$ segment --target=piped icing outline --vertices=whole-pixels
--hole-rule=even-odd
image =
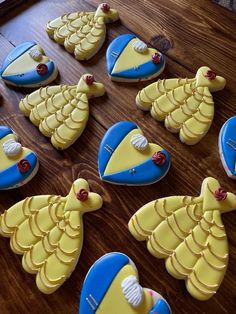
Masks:
[[[184,279],[186,284],[187,289],[194,298],[201,300],[207,300],[215,294],[223,280],[227,268],[228,260],[228,245],[227,238],[221,217],[221,213],[230,211],[236,209],[236,195],[224,191],[217,180],[213,178],[206,178],[203,182],[200,196],[196,197],[186,196],[173,196],[159,199],[146,204],[135,213],[130,220],[128,226],[131,233],[138,241],[142,241],[146,240],[148,249],[151,254],[158,258],[166,258],[166,270],[174,277],[178,279]],[[222,197],[218,196],[222,193]]]

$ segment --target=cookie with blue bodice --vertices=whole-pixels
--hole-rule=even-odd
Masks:
[[[34,177],[38,170],[38,160],[37,156],[34,152],[29,149],[22,146],[18,141],[17,135],[13,131],[12,129],[6,126],[0,126],[0,186],[0,190],[10,189],[18,187],[24,185]]]
[[[220,132],[219,139],[219,147],[221,160],[227,175],[233,179],[236,179],[236,115],[228,120],[227,120],[223,126]]]
[[[0,75],[5,82],[10,85],[22,87],[36,87],[45,86],[55,80],[58,74],[58,70],[54,62],[47,57],[45,53],[41,47],[37,43],[33,42],[25,42],[15,47],[9,54],[8,54],[3,62],[2,67],[0,71]]]
[[[142,41],[133,34],[125,34],[119,36],[112,41],[107,50],[106,56],[108,73],[111,79],[115,81],[134,82],[139,81],[143,81],[151,79],[156,77],[161,74],[164,69],[165,65],[165,60],[164,56],[160,52],[155,49],[147,47],[147,44]]]
[[[144,288],[139,284],[138,273],[136,266],[130,258],[124,254],[115,252],[116,253],[110,253],[105,255],[95,262],[95,263],[90,269],[86,277],[83,285],[80,299],[79,314],[114,314],[118,313],[133,314],[171,314],[171,310],[166,300],[158,293],[150,289]]]
[[[170,153],[157,144],[149,143],[147,139],[143,134],[141,130],[135,123],[127,121],[122,121],[115,124],[110,128],[108,130],[102,140],[100,145],[98,157],[98,168],[101,179],[110,183],[125,185],[146,185],[154,183],[162,179],[167,173],[170,167]]]

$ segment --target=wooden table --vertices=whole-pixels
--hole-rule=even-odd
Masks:
[[[105,84],[107,94],[90,102],[91,113],[88,125],[80,139],[70,148],[62,152],[56,151],[45,137],[19,112],[18,102],[27,91],[9,89],[1,80],[0,88],[3,98],[0,107],[0,122],[14,128],[20,136],[24,145],[36,150],[40,160],[40,169],[36,177],[24,187],[14,190],[0,192],[0,208],[2,212],[18,201],[28,196],[39,194],[59,194],[66,195],[73,181],[79,176],[88,180],[92,189],[101,194],[105,203],[101,210],[85,216],[85,235],[84,246],[80,260],[70,279],[53,295],[44,295],[37,290],[34,277],[22,270],[21,257],[15,255],[10,249],[8,239],[0,238],[0,313],[56,313],[77,313],[80,293],[83,280],[90,266],[104,253],[112,251],[120,251],[129,255],[135,262],[139,270],[141,284],[159,291],[169,302],[174,313],[210,313],[236,313],[236,212],[227,213],[223,218],[228,236],[230,251],[230,260],[225,278],[216,296],[206,302],[201,302],[194,299],[187,293],[184,282],[176,280],[166,272],[163,260],[156,259],[149,254],[144,243],[137,242],[128,232],[127,223],[133,213],[144,204],[159,197],[173,195],[198,195],[202,180],[207,176],[215,176],[227,190],[236,192],[236,183],[227,177],[221,165],[217,143],[219,131],[224,121],[236,113],[236,15],[210,1],[202,0],[145,0],[110,0],[109,4],[120,11],[121,21],[108,25],[108,35],[104,46],[94,58],[87,62],[78,62],[61,47],[48,38],[44,30],[45,22],[65,13],[83,10],[93,12],[100,1],[59,0],[55,1],[24,1],[24,4],[13,9],[1,19],[0,34],[0,61],[15,45],[27,40],[34,40],[43,46],[48,55],[57,62],[60,71],[62,83],[75,84],[83,73],[90,72],[95,74],[96,80]],[[216,112],[214,122],[207,136],[197,145],[189,147],[181,143],[176,135],[169,133],[162,124],[154,121],[149,114],[136,109],[135,97],[138,90],[148,83],[128,84],[111,83],[106,73],[105,54],[109,42],[118,35],[133,32],[151,45],[165,52],[167,59],[166,71],[161,77],[193,77],[200,66],[207,65],[227,79],[227,87],[214,95]],[[97,153],[100,141],[106,130],[114,123],[121,120],[129,120],[137,122],[149,139],[162,145],[172,154],[172,166],[168,175],[160,182],[151,186],[141,187],[114,186],[100,181],[97,169]]]

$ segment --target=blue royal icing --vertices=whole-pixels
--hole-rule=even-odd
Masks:
[[[101,142],[98,155],[98,166],[99,172],[101,179],[108,182],[120,184],[135,185],[145,185],[154,183],[160,180],[168,172],[170,165],[171,158],[169,153],[164,149],[161,151],[165,154],[166,158],[165,164],[161,166],[156,165],[151,158],[148,159],[144,162],[133,167],[124,170],[120,172],[115,173],[108,175],[104,175],[105,170],[113,153],[117,147],[127,135],[129,133],[134,129],[138,129],[138,127],[135,123],[127,121],[122,121],[112,126],[106,133],[104,137]]]
[[[100,258],[91,268],[88,273],[85,279],[82,289],[80,300],[79,314],[94,314],[101,303],[113,281],[116,276],[119,272],[125,265],[129,264],[129,258],[125,255],[121,253],[109,253]],[[91,303],[94,309],[91,308],[89,302]],[[86,301],[86,299],[90,301]]]
[[[35,42],[26,42],[24,43],[23,43],[14,48],[7,56],[3,62],[2,68],[1,71],[1,75],[11,63],[23,54],[34,46],[37,45]]]
[[[24,157],[23,159],[28,161],[29,162],[31,166],[29,170],[25,173],[21,173],[18,169],[17,164],[14,164],[10,167],[2,171],[0,171],[0,190],[2,189],[6,189],[11,188],[20,184],[29,177],[34,170],[37,164],[37,158],[36,154],[32,152],[25,156]]]
[[[232,176],[236,176],[235,166],[236,160],[236,116],[231,118],[223,125],[223,126],[220,132],[219,141],[220,146],[223,160],[228,170]]]
[[[125,34],[118,37],[112,41],[107,50],[106,57],[107,63],[107,67],[109,75],[113,77],[129,79],[144,79],[154,75],[155,73],[159,73],[165,66],[165,60],[164,56],[160,53],[161,57],[160,62],[156,64],[151,60],[142,64],[135,68],[127,68],[126,70],[119,72],[113,72],[113,69],[120,55],[121,55],[125,48],[132,39],[136,38],[136,36],[132,34]],[[127,63],[128,65],[128,60]]]
[[[13,134],[13,130],[9,127],[5,126],[0,126],[0,139],[1,139],[10,134]]]
[[[162,299],[160,299],[160,301],[159,299],[153,308],[149,313],[150,314],[169,314],[171,313],[170,308],[166,301]]]

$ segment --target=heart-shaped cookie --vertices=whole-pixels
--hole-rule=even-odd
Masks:
[[[221,160],[227,175],[233,179],[236,179],[236,115],[225,122],[220,132],[219,139],[219,147]]]
[[[151,79],[158,76],[164,70],[165,64],[165,59],[163,55],[157,50],[152,48],[148,48],[147,44],[143,42],[134,35],[132,34],[125,34],[119,36],[112,41],[107,50],[106,56],[108,72],[111,79],[117,81],[133,82],[138,81],[143,81]]]
[[[85,279],[82,289],[80,301],[79,314],[114,314],[118,313],[131,314],[170,314],[171,310],[165,299],[155,291],[141,287],[138,280],[138,273],[134,263],[129,258],[129,257],[121,253],[109,253],[100,258],[90,269]]]
[[[0,126],[0,186],[0,190],[10,189],[15,188],[21,186],[25,184],[34,177],[38,170],[38,160],[37,156],[34,152],[29,149],[24,147],[19,143],[16,135],[10,127],[4,126]]]
[[[55,80],[58,74],[58,70],[53,61],[50,60],[45,54],[42,48],[34,42],[24,42],[13,49],[7,56],[3,62],[2,68],[0,72],[1,77],[7,84],[22,87],[38,87],[47,85],[54,80]]]
[[[135,123],[127,121],[123,121],[115,124],[107,131],[100,145],[98,157],[98,163],[99,173],[102,180],[115,184],[134,185],[146,185],[154,183],[158,181],[165,176],[169,169],[170,165],[170,156],[168,152],[157,144],[148,143],[148,141],[143,135],[141,130]]]

